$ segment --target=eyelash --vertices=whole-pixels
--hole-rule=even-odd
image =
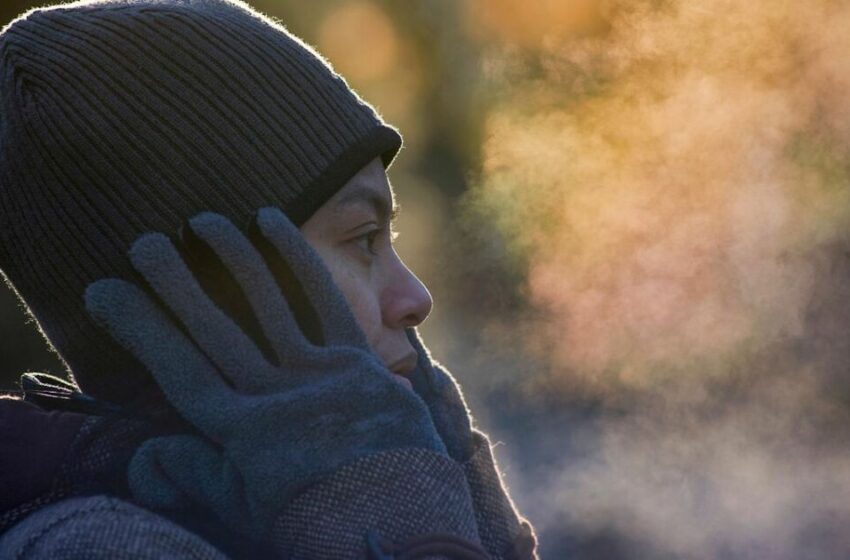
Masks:
[[[374,249],[374,244],[376,243],[378,236],[385,231],[383,228],[377,228],[363,234],[354,238],[353,241],[358,244],[362,241],[366,241],[366,247],[361,247],[375,257],[378,253]],[[394,241],[398,236],[398,232],[392,231],[390,233],[390,242]]]
[[[374,229],[360,236],[359,236],[354,240],[359,241],[366,241],[366,245],[365,249],[372,255],[377,255],[377,253],[374,249],[374,244],[376,243],[378,235],[384,230],[380,229]]]

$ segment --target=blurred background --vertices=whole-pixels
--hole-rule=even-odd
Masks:
[[[459,379],[480,427],[490,434],[513,498],[538,531],[542,558],[621,559],[812,559],[850,557],[850,328],[850,4],[833,0],[741,2],[726,0],[313,0],[255,0],[251,5],[276,18],[323,53],[358,92],[403,131],[406,146],[389,174],[401,205],[399,253],[429,287],[437,303],[422,329],[426,342]],[[0,388],[13,389],[22,371],[64,372],[9,289],[0,287]],[[3,23],[36,4],[4,0],[0,12]]]

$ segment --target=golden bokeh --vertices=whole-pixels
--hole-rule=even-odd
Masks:
[[[384,78],[397,64],[399,47],[397,34],[393,23],[376,3],[366,1],[354,0],[334,8],[324,19],[318,33],[319,51],[332,60],[337,71],[351,80],[361,82]]]

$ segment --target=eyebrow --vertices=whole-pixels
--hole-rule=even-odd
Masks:
[[[396,220],[400,207],[394,200],[390,201],[386,196],[367,186],[363,185],[359,185],[354,187],[338,199],[335,205],[335,211],[338,211],[347,206],[358,204],[366,204],[373,207],[379,219],[382,223],[388,222],[392,223]]]

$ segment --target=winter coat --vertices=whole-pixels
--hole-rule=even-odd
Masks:
[[[497,469],[488,437],[475,431],[475,453],[463,465],[428,450],[409,448],[380,453],[352,462],[305,491],[286,506],[275,527],[272,542],[260,542],[229,530],[204,511],[154,512],[135,504],[126,484],[126,466],[135,449],[146,439],[174,429],[77,400],[71,412],[67,399],[41,399],[42,407],[22,399],[0,398],[0,559],[181,558],[224,560],[228,558],[376,558],[482,558],[468,551],[466,543],[479,543],[493,559],[536,559],[534,529],[515,509]],[[417,535],[405,543],[391,542],[385,534]]]

